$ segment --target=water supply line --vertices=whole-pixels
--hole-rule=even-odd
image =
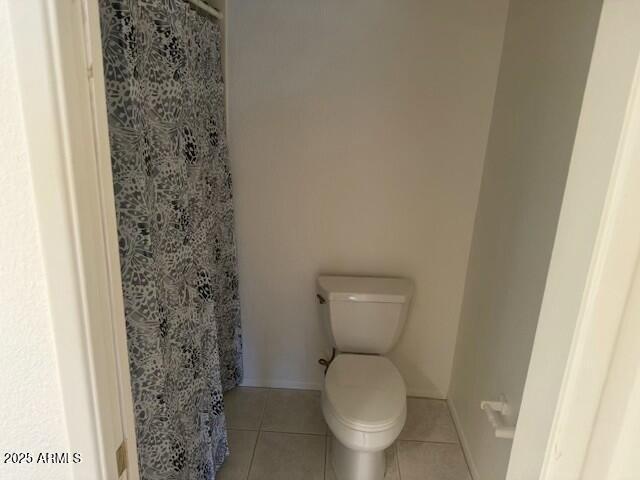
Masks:
[[[325,376],[327,372],[330,365],[334,359],[336,355],[336,349],[332,347],[332,354],[330,359],[328,360],[321,358],[318,361],[319,364],[325,367],[324,372]]]

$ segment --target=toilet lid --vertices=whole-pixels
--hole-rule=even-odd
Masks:
[[[325,380],[325,396],[337,418],[345,424],[355,429],[363,431],[380,431],[391,427],[404,413],[406,406],[406,388],[402,377],[390,360],[381,356],[346,354],[341,354],[334,359],[327,372]]]

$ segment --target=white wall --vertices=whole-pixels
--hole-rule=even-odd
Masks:
[[[586,81],[602,0],[539,1],[511,0],[491,129],[469,264],[450,394],[450,399],[475,475],[481,480],[496,480],[505,478],[511,446],[509,441],[497,439],[479,406],[481,400],[496,399],[503,392],[514,409],[513,423],[518,413],[535,333]]]
[[[24,135],[11,32],[8,20],[8,0],[0,0],[0,118],[0,209],[3,225],[0,231],[0,389],[0,452],[29,452],[36,454],[41,451],[68,451],[67,442],[45,281],[35,213],[29,164]],[[0,477],[4,480],[39,480],[43,478],[54,480],[71,478],[68,465],[8,465],[0,462]]]
[[[410,393],[444,398],[448,389],[468,256],[506,17],[507,0],[404,0],[391,3],[380,0],[278,0],[270,1],[234,0],[227,5],[228,49],[229,128],[242,298],[246,383],[318,388],[322,372],[316,361],[326,347],[315,305],[315,279],[319,272],[407,276],[416,282],[416,294],[407,327],[393,356],[408,384]]]

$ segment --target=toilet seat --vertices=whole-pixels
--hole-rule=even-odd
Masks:
[[[382,432],[395,429],[399,423],[403,424],[406,416],[406,388],[402,377],[391,361],[384,357],[371,355],[341,354],[334,359],[326,373],[323,397],[326,411],[345,427],[361,432]]]

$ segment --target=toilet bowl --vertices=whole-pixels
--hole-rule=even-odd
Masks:
[[[317,296],[323,309],[323,320],[335,350],[339,352],[327,369],[322,396],[322,409],[324,417],[333,435],[330,458],[337,480],[383,480],[385,473],[385,450],[398,438],[406,419],[406,388],[402,376],[390,360],[383,356],[396,344],[406,319],[413,288],[411,280],[399,278],[319,276]]]
[[[326,421],[333,435],[330,458],[337,480],[382,480],[385,473],[385,451],[397,438],[404,425],[406,418],[406,390],[404,382],[396,367],[385,357],[373,355],[341,354],[334,359],[327,372],[322,397],[322,410]]]

